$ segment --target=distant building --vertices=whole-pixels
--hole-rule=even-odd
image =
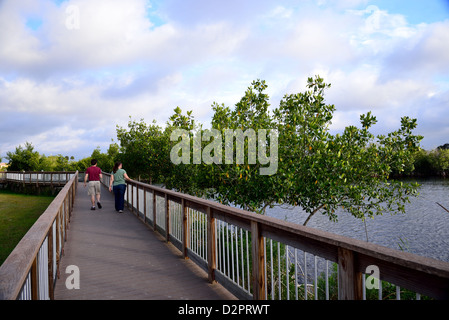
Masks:
[[[0,163],[0,170],[2,170],[4,168],[8,167],[8,164],[6,163]]]

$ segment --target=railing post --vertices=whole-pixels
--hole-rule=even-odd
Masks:
[[[53,227],[50,227],[49,231],[47,235],[48,255],[48,278],[49,296],[50,300],[54,300],[54,290],[53,283],[54,285],[53,272],[53,261],[54,257],[53,252]]]
[[[169,242],[170,235],[169,234],[170,223],[169,212],[169,199],[167,194],[165,194],[165,220],[166,238],[166,242]]]
[[[76,172],[75,174],[76,176],[76,180],[75,178],[74,185],[73,183],[70,190],[71,194],[71,199],[72,200],[71,205],[72,209],[74,205],[76,191],[78,179],[78,172]]]
[[[36,256],[33,261],[31,269],[31,292],[32,300],[38,300],[39,298],[38,294],[39,292],[39,285],[37,260],[37,256]]]
[[[208,272],[208,279],[210,283],[213,283],[215,280],[216,258],[215,243],[216,234],[215,233],[215,218],[212,214],[210,206],[206,208],[207,219],[207,250]]]
[[[126,204],[129,209],[129,185],[130,185],[127,181],[126,186]]]
[[[137,218],[141,219],[140,218],[140,214],[139,209],[140,211],[139,204],[139,187],[136,183],[136,206]]]
[[[59,209],[55,220],[56,221],[55,226],[56,244],[56,258],[55,256],[56,262],[56,269],[57,277],[59,280],[59,272],[60,250],[60,230],[59,213]]]
[[[67,211],[67,198],[64,198],[63,203],[63,222],[64,238],[64,242],[68,241],[67,240],[67,226],[68,222]]]
[[[143,188],[143,207],[144,205],[143,212],[143,222],[146,224],[147,223],[146,218],[146,209],[147,211],[146,202],[146,194],[147,192],[145,188]]]
[[[134,213],[134,185],[131,185],[131,212]]]
[[[362,285],[362,273],[355,270],[355,255],[353,251],[340,247],[338,249],[338,267],[339,289],[339,300],[358,300],[362,299],[363,290]]]
[[[265,261],[264,244],[264,240],[261,234],[260,225],[255,221],[251,221],[251,234],[252,244],[253,284],[253,300],[265,300],[265,266],[264,259]]]
[[[189,230],[187,220],[187,208],[185,204],[185,199],[183,198],[181,199],[182,217],[182,252],[184,259],[187,259],[188,257],[187,253],[188,243]]]
[[[154,189],[153,192],[153,230],[156,231],[156,224],[157,226],[156,219],[157,217],[156,212],[156,208],[157,210],[156,205],[157,201],[156,200],[156,193]]]
[[[59,209],[60,220],[61,226],[60,225],[61,231],[60,229],[61,234],[60,243],[61,241],[60,248],[61,252],[60,256],[62,257],[64,254],[64,247],[65,237],[66,231],[65,233],[64,210],[64,205]],[[64,204],[64,202],[62,203]]]

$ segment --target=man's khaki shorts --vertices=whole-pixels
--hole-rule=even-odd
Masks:
[[[88,195],[93,195],[100,194],[101,192],[101,188],[100,181],[89,181],[88,186]]]

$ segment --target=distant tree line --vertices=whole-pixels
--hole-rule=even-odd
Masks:
[[[91,159],[97,159],[100,168],[106,172],[111,172],[115,161],[119,160],[124,161],[128,164],[130,174],[137,179],[150,181],[152,176],[156,173],[163,174],[162,169],[156,170],[155,162],[151,160],[151,156],[141,159],[142,164],[131,165],[139,160],[126,154],[119,152],[120,148],[117,143],[111,143],[106,153],[102,153],[100,147],[93,150],[91,156],[75,161],[73,156],[65,156],[61,154],[54,156],[47,156],[34,150],[32,143],[27,142],[22,146],[16,147],[15,152],[7,152],[8,167],[1,170],[16,171],[83,171],[90,166]],[[393,176],[422,177],[449,177],[449,142],[432,150],[420,149],[413,154],[413,170],[407,173],[401,173],[393,172]],[[139,124],[134,121],[130,121],[129,127],[134,128]],[[158,174],[155,181],[161,183],[163,179]],[[130,134],[123,129],[119,129],[122,135]],[[152,152],[153,157],[158,157],[158,152]],[[144,171],[142,168],[148,168]]]
[[[421,149],[414,154],[414,169],[411,173],[410,176],[427,177],[434,176],[449,177],[449,143],[447,143],[441,146],[440,146],[433,150],[429,151]]]
[[[106,172],[111,172],[114,164],[114,160],[118,154],[119,146],[115,143],[111,143],[106,153],[102,153],[100,147],[93,150],[91,156],[76,161],[73,156],[65,156],[61,154],[47,156],[36,151],[32,143],[26,142],[24,146],[20,145],[16,147],[14,151],[7,152],[6,158],[8,161],[8,167],[3,169],[9,171],[83,171],[91,165],[91,159],[97,159],[99,167]]]

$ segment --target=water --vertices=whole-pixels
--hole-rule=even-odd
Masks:
[[[439,206],[437,202],[449,210],[449,179],[417,180],[420,185],[419,196],[410,198],[411,203],[406,205],[406,214],[393,214],[388,213],[366,220],[366,231],[363,221],[353,217],[348,213],[342,210],[338,214],[339,218],[337,223],[330,221],[327,216],[317,213],[312,217],[307,226],[357,239],[366,241],[368,236],[368,241],[374,243],[391,248],[401,250],[444,261],[449,263],[449,213]],[[303,224],[308,215],[298,207],[275,207],[267,210],[266,214],[283,220]]]

